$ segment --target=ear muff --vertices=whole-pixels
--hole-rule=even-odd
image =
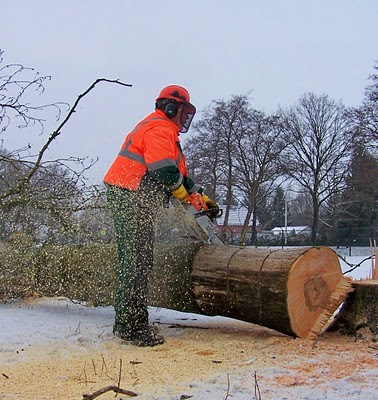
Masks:
[[[168,118],[172,118],[176,116],[178,112],[178,104],[173,102],[168,102],[164,108],[164,112]]]

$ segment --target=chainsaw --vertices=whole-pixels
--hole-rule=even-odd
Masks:
[[[203,202],[202,197],[199,193],[195,193],[190,195],[189,203],[186,208],[188,214],[191,215],[202,230],[206,235],[208,239],[208,243],[211,244],[223,245],[224,244],[217,234],[215,228],[215,219],[222,216],[223,210],[218,208],[210,208]]]

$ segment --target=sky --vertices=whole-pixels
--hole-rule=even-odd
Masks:
[[[71,104],[98,78],[118,79],[123,82],[133,84],[131,88],[102,82],[80,102],[80,106],[47,154],[47,158],[78,156],[100,159],[87,175],[92,183],[100,183],[107,169],[118,152],[125,136],[137,122],[153,110],[156,97],[163,87],[173,83],[185,86],[191,94],[191,101],[197,108],[196,122],[201,118],[201,112],[215,100],[228,100],[234,95],[249,94],[251,106],[268,114],[294,105],[305,92],[325,94],[335,100],[340,100],[347,106],[358,106],[362,103],[363,93],[378,56],[378,0],[263,0],[194,0],[187,2],[133,0],[68,0],[62,1],[40,0],[0,0],[0,7],[2,15],[0,49],[4,51],[2,64],[17,63],[32,67],[42,75],[52,76],[43,95],[36,98],[40,105],[56,100]],[[35,153],[59,123],[48,113],[43,135],[32,128],[20,132],[13,129],[1,134],[4,147],[11,149],[30,143]],[[191,131],[181,137],[184,144]]]

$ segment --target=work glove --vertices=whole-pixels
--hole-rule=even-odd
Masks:
[[[202,199],[211,213],[212,218],[213,217],[215,217],[219,216],[220,212],[220,209],[218,205],[215,201],[211,199],[206,195],[202,195]]]
[[[183,185],[180,185],[179,188],[172,192],[172,195],[177,199],[183,204],[190,204],[194,207],[197,212],[204,210],[207,210],[207,207],[201,195],[202,194],[197,193],[189,194]]]
[[[182,204],[188,203],[189,194],[183,185],[180,185],[177,189],[172,192],[172,195],[182,203],[184,203]]]

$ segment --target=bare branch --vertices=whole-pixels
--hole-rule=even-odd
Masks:
[[[13,195],[21,193],[27,186],[32,178],[38,170],[41,165],[42,160],[45,153],[52,142],[60,135],[63,128],[68,122],[73,114],[76,110],[80,102],[89,92],[93,90],[98,83],[103,82],[113,83],[118,84],[124,86],[131,87],[131,84],[124,83],[118,80],[113,80],[105,78],[100,78],[95,81],[82,93],[78,97],[75,102],[73,106],[70,110],[67,115],[57,128],[56,130],[52,132],[48,139],[39,152],[36,160],[33,165],[30,169],[28,173],[20,180],[18,185],[14,187],[6,193],[3,193],[0,197],[0,201],[2,201],[6,198]]]
[[[9,64],[0,68],[0,133],[5,131],[9,126],[12,120],[20,121],[16,126],[21,129],[31,125],[39,125],[43,133],[45,119],[38,115],[50,108],[54,109],[56,113],[56,119],[59,120],[61,113],[61,107],[67,103],[52,103],[34,106],[24,101],[24,97],[33,91],[40,95],[45,91],[44,84],[46,80],[51,80],[51,76],[42,76],[32,68],[26,67],[20,64]],[[2,58],[0,58],[0,63],[2,62]]]
[[[91,394],[83,394],[83,400],[92,400],[109,391],[113,391],[116,393],[120,393],[132,397],[138,396],[138,394],[132,391],[123,389],[116,386],[107,386]]]
[[[367,257],[360,262],[361,263],[355,264],[349,263],[343,256],[339,255],[337,256],[349,266],[351,267],[350,269],[344,272],[343,271],[343,276],[344,275],[351,272],[360,267],[361,267],[364,262],[373,258],[372,256]]]

